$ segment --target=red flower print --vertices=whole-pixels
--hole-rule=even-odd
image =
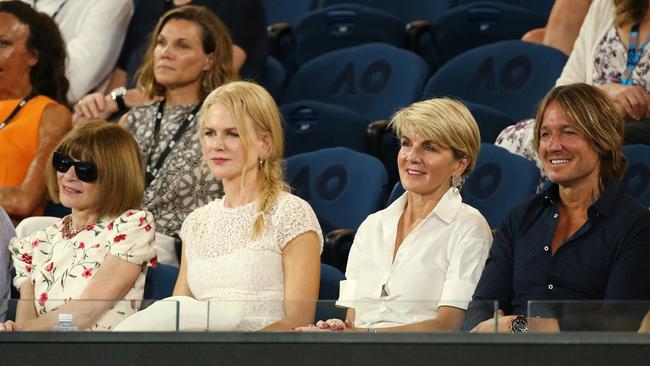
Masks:
[[[90,224],[85,228],[88,230],[92,230],[94,229],[96,224],[94,223]]]
[[[127,236],[126,234],[121,234],[114,237],[114,242],[118,243],[119,242],[125,240]]]
[[[26,272],[31,273],[32,266],[31,265],[27,265],[25,268]]]
[[[127,213],[127,217],[129,217],[133,215],[135,213],[132,211],[128,211]]]
[[[38,302],[38,303],[41,307],[45,307],[45,303],[48,299],[48,294],[45,292],[43,292],[40,296]]]
[[[92,268],[88,268],[84,269],[84,270],[82,274],[82,277],[86,278],[90,278],[88,277],[92,276]]]
[[[39,245],[41,241],[39,240],[41,239],[36,239],[33,243],[32,241],[32,246],[33,248],[37,248]]]
[[[100,244],[98,243],[94,245],[93,248],[100,248]]]
[[[149,261],[149,266],[153,268],[156,268],[157,266],[157,256],[152,257]]]
[[[112,230],[113,228],[113,223],[115,222],[112,222],[108,224],[107,227],[108,230]]]
[[[146,215],[139,218],[139,226],[142,226],[144,223],[146,219]]]
[[[50,272],[51,272],[54,267],[54,262],[50,262],[50,264],[49,264],[45,267],[45,271]]]
[[[147,232],[151,231],[152,228],[150,224],[147,224],[144,229],[145,229],[146,233]]]
[[[79,244],[79,248],[82,249],[86,248],[85,247],[85,243],[84,242],[80,242]]]
[[[32,256],[26,253],[24,253],[21,257],[21,261],[22,261],[27,264],[31,264],[32,262]]]

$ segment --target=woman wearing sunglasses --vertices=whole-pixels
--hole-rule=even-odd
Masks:
[[[109,330],[120,321],[137,310],[137,300],[142,300],[147,264],[155,264],[154,227],[153,217],[149,212],[137,210],[143,199],[144,181],[142,162],[137,145],[129,132],[119,126],[96,120],[71,131],[58,146],[46,171],[48,189],[53,200],[71,208],[71,214],[43,230],[37,231],[26,237],[12,240],[10,247],[16,272],[13,285],[20,290],[20,298],[33,300],[19,302],[15,322],[0,323],[0,330],[50,330],[57,323],[59,314],[72,314],[74,323],[79,329]]]
[[[65,63],[66,53],[64,43],[56,24],[49,16],[35,11],[30,5],[17,1],[0,2],[0,205],[16,223],[25,217],[42,213],[46,195],[44,170],[52,151],[70,127],[71,116],[67,108],[68,81],[65,76]]]
[[[134,136],[143,154],[146,180],[146,186],[143,207],[154,215],[159,233],[176,237],[185,217],[195,209],[222,195],[221,183],[214,179],[202,161],[198,137],[195,132],[197,116],[202,101],[214,88],[237,77],[232,64],[232,44],[226,28],[213,12],[202,6],[183,6],[165,13],[159,21],[151,37],[151,42],[138,75],[138,84],[144,88],[148,98],[157,100],[152,103],[131,109],[120,121]],[[173,243],[162,242],[159,248],[159,258],[162,263],[178,264]],[[78,108],[93,105],[89,100],[83,99],[76,108],[78,117],[95,118],[88,108]]]

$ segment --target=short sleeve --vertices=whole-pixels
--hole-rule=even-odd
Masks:
[[[195,213],[197,211],[194,211],[188,215],[182,223],[181,228],[179,232],[179,236],[184,244],[184,245],[191,241],[192,233],[196,233],[195,228],[196,224]]]
[[[13,265],[16,271],[16,275],[13,280],[14,285],[18,290],[24,282],[32,279],[32,269],[33,249],[38,246],[38,237],[39,231],[20,239],[16,238],[11,239],[9,243],[9,250],[11,254]]]
[[[456,230],[456,240],[452,243],[451,254],[438,306],[452,306],[457,308],[466,309],[473,294],[480,277],[485,264],[490,246],[492,242],[492,236],[487,223],[481,215],[464,221],[465,230]]]
[[[152,214],[146,211],[130,210],[124,213],[106,227],[109,231],[108,240],[110,240],[109,246],[109,250],[111,254],[121,259],[134,264],[143,265],[155,262],[156,250],[154,241],[155,225]]]
[[[271,217],[273,225],[275,239],[279,245],[279,249],[283,250],[287,243],[302,234],[311,231],[315,232],[318,236],[320,249],[322,253],[323,241],[322,232],[316,216],[314,212],[307,202],[293,195],[288,194],[279,198],[278,207]]]

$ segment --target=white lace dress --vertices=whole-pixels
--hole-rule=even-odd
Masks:
[[[257,203],[253,202],[233,208],[224,207],[223,200],[218,199],[207,205],[192,212],[183,223],[180,234],[186,247],[187,281],[192,293],[197,300],[210,301],[218,305],[218,302],[237,302],[237,306],[243,307],[241,320],[234,330],[247,331],[258,330],[284,317],[284,282],[282,250],[287,243],[301,234],[312,231],[317,234],[322,249],[322,233],[315,214],[307,202],[289,193],[282,193],[265,215],[265,230],[256,240],[250,240],[253,223],[258,213]]]

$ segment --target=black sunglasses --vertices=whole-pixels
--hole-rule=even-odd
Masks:
[[[97,168],[95,164],[91,162],[74,161],[71,157],[64,153],[56,150],[53,154],[52,165],[58,172],[65,173],[69,170],[71,166],[74,166],[76,175],[78,179],[84,182],[93,182],[97,180]]]

